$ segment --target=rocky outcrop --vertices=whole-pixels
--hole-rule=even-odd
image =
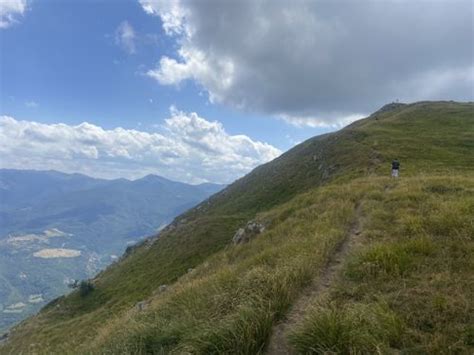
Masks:
[[[254,221],[251,221],[247,223],[247,225],[243,228],[239,228],[233,237],[233,243],[236,244],[246,243],[265,230],[265,226],[262,223]]]

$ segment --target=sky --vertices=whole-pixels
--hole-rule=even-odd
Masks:
[[[139,178],[148,174],[156,174],[175,180],[193,183],[210,182],[229,183],[309,137],[336,130],[357,119],[367,116],[385,104],[394,101],[447,100],[472,101],[474,96],[473,0],[347,0],[343,1],[269,0],[220,1],[216,0],[0,0],[0,167],[78,172],[102,178]]]

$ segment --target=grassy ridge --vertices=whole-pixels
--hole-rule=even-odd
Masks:
[[[386,192],[372,191],[363,202],[367,215],[359,245],[345,265],[341,278],[329,293],[315,302],[306,319],[291,335],[292,342],[301,353],[365,353],[386,352],[396,349],[406,352],[423,353],[472,353],[474,349],[474,275],[474,176],[462,177],[451,176],[403,179]]]
[[[443,103],[419,103],[381,111],[336,133],[308,140],[269,164],[265,164],[212,198],[182,216],[156,240],[136,249],[129,256],[99,275],[95,280],[96,290],[83,299],[77,293],[60,300],[17,328],[6,347],[0,349],[7,352],[27,351],[33,343],[37,352],[65,352],[80,349],[86,352],[96,347],[104,351],[177,351],[210,352],[238,351],[252,353],[264,347],[273,322],[281,317],[307,281],[318,273],[328,256],[347,230],[353,216],[354,204],[365,196],[383,194],[387,180],[376,176],[388,174],[390,160],[396,156],[402,160],[402,175],[415,183],[420,179],[431,179],[430,175],[468,174],[474,165],[474,120],[472,104]],[[247,246],[227,247],[236,229],[257,215],[270,225],[263,235]],[[136,302],[150,298],[151,305],[144,313],[136,314],[131,310]],[[173,285],[166,293],[153,295],[161,284]],[[196,268],[195,272],[186,274],[189,267]],[[469,175],[459,181],[473,179]]]

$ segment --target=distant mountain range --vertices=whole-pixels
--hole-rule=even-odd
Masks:
[[[35,311],[49,300],[65,292],[70,280],[89,278],[118,258],[127,246],[155,233],[180,214],[221,189],[223,185],[209,184],[193,185],[172,181],[159,176],[151,175],[132,181],[124,179],[110,180],[97,179],[79,174],[67,174],[54,171],[41,171],[0,169],[0,331]]]

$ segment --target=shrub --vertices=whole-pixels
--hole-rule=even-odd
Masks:
[[[79,286],[79,293],[81,297],[85,297],[91,293],[95,288],[93,284],[90,280],[82,280]]]

